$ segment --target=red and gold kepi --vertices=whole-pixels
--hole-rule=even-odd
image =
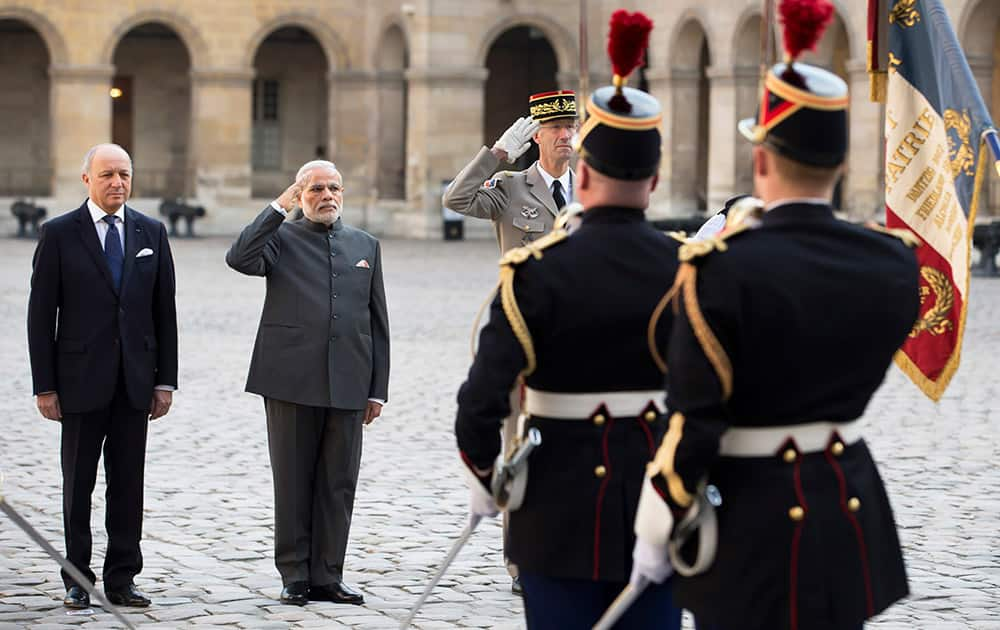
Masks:
[[[545,122],[558,119],[575,119],[577,114],[576,96],[574,90],[558,90],[535,94],[529,97],[529,115],[538,122]]]
[[[801,53],[814,48],[833,15],[833,6],[825,0],[782,0],[779,8],[784,26],[784,41],[787,62],[773,65],[764,77],[761,103],[756,117],[740,120],[739,131],[752,143],[765,145],[791,160],[816,167],[836,167],[844,161],[848,147],[848,87],[842,79],[826,70],[795,61]]]

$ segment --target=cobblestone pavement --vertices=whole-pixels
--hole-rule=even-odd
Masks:
[[[229,240],[174,241],[179,284],[181,382],[171,414],[151,426],[148,443],[144,551],[146,567],[136,582],[155,599],[153,607],[129,617],[143,628],[396,628],[464,522],[466,495],[460,480],[452,430],[455,393],[468,367],[471,318],[496,279],[495,246],[487,241],[455,243],[388,241],[383,246],[392,335],[391,399],[381,419],[368,428],[345,579],[363,590],[368,600],[363,608],[316,603],[300,608],[277,605],[280,582],[272,561],[272,493],[261,400],[242,391],[263,294],[263,282],[232,273],[222,262]],[[879,629],[932,629],[1000,628],[1000,396],[996,373],[1000,351],[1000,280],[974,280],[962,366],[941,404],[930,404],[894,367],[866,415],[866,432],[881,465],[900,524],[913,595],[868,626]],[[41,419],[33,406],[24,327],[32,242],[4,240],[0,244],[0,316],[6,324],[0,333],[0,465],[6,474],[3,490],[9,501],[62,550],[58,424]],[[499,524],[488,521],[474,536],[414,623],[417,628],[522,628],[522,602],[511,594],[501,559]],[[61,607],[62,588],[56,566],[0,515],[0,629],[112,628],[118,625],[99,609],[72,616]],[[100,568],[104,551],[102,478],[94,495],[95,567]]]

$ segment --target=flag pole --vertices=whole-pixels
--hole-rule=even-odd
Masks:
[[[585,103],[589,93],[589,64],[588,41],[587,14],[587,0],[580,0],[579,5],[579,87],[577,95],[577,114],[581,124],[586,120],[587,114]]]
[[[982,135],[982,141],[985,142],[990,149],[994,157],[994,166],[999,176],[1000,174],[1000,137],[995,129],[990,128],[984,131]]]

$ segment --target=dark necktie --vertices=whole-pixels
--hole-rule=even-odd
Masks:
[[[562,183],[558,180],[553,180],[552,193],[557,210],[561,210],[566,205],[566,201],[562,191]]]
[[[121,283],[124,259],[123,249],[118,231],[116,227],[117,216],[113,215],[106,215],[101,219],[108,224],[108,229],[104,244],[104,252],[111,272],[114,285],[116,290],[120,289]]]

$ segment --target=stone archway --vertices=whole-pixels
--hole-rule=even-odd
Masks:
[[[397,24],[385,29],[378,49],[379,53],[375,63],[377,72],[378,120],[377,124],[378,144],[377,170],[375,184],[380,199],[405,199],[406,185],[406,153],[408,92],[405,72],[409,65],[409,52],[404,32]]]
[[[133,185],[133,197],[188,197],[192,195],[193,175],[190,146],[192,101],[190,53],[185,43],[173,28],[161,22],[144,22],[129,29],[114,46],[111,58],[115,68],[110,95],[112,102],[112,140],[125,148],[132,156],[136,174]]]
[[[312,159],[335,159],[331,154],[328,75],[330,64],[324,48],[311,31],[299,26],[281,26],[267,35],[256,50],[253,60],[255,75],[252,91],[252,139],[251,143],[252,193],[253,197],[272,197],[288,186],[300,166]]]
[[[527,115],[529,97],[533,94],[558,89],[557,76],[559,69],[556,53],[547,36],[537,27],[521,25],[511,27],[499,35],[488,49],[485,63],[490,77],[484,88],[485,108],[483,132],[483,143],[490,147],[510,125],[519,117]],[[538,158],[537,146],[533,145],[510,169],[515,170],[526,168]]]
[[[13,196],[48,196],[51,192],[52,175],[51,160],[50,80],[48,71],[51,60],[51,54],[43,36],[33,25],[20,19],[0,18],[0,76],[4,76],[4,88],[0,93],[0,136],[4,139],[0,146],[0,197]]]
[[[711,58],[706,31],[697,19],[691,18],[684,23],[671,47],[670,74],[671,78],[670,135],[671,165],[671,210],[673,214],[689,215],[707,208],[708,194],[709,110],[709,90],[708,69],[711,64]]]

